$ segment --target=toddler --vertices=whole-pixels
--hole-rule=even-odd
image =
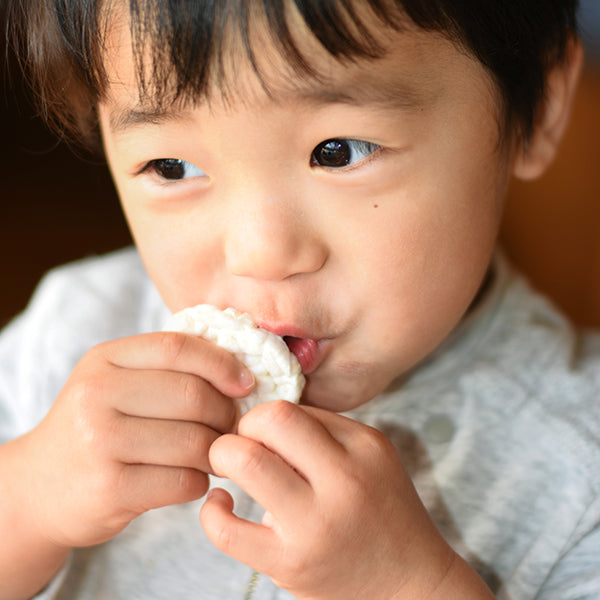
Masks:
[[[27,309],[0,336],[0,599],[162,599],[185,598],[334,600],[475,599],[598,600],[600,590],[600,336],[577,331],[512,268],[496,244],[509,180],[537,178],[551,164],[566,126],[582,58],[575,24],[576,0],[262,0],[77,0],[13,0],[8,25],[48,121],[64,135],[104,150],[135,244],[134,248],[64,266],[45,277]],[[170,313],[201,303],[248,312],[258,325],[285,339],[307,379],[300,405],[277,401],[260,404],[238,419],[236,403],[254,388],[254,377],[232,354],[195,335],[162,331]]]

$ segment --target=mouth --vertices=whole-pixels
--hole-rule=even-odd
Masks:
[[[299,363],[303,374],[307,375],[315,371],[322,362],[325,357],[326,349],[329,345],[327,339],[317,339],[309,337],[308,332],[294,326],[288,325],[270,325],[259,321],[258,326],[279,336],[283,339],[291,353],[296,357]]]
[[[283,336],[283,339],[289,349],[296,357],[301,367],[303,374],[309,374],[315,370],[323,359],[322,343],[313,339],[290,336]]]

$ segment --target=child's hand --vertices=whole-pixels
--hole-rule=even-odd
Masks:
[[[432,523],[392,445],[380,432],[341,416],[318,409],[295,406],[288,403],[269,403],[258,406],[243,417],[239,426],[239,435],[221,436],[210,448],[210,461],[216,473],[234,480],[267,510],[261,524],[246,522],[232,514],[232,499],[224,490],[213,490],[202,508],[201,519],[208,536],[221,550],[271,577],[277,585],[286,589],[299,599],[354,599],[430,598],[436,589],[446,598],[452,597],[445,586],[448,581],[461,599],[470,597],[457,583],[457,575],[473,578],[474,597],[489,598],[482,583],[447,545]]]
[[[152,508],[189,501],[201,497],[208,489],[208,448],[220,434],[232,430],[236,417],[236,407],[230,397],[242,397],[250,391],[253,379],[245,367],[227,352],[200,338],[178,333],[153,333],[118,340],[99,345],[88,352],[76,367],[45,419],[22,440],[23,464],[27,465],[25,485],[28,507],[40,533],[59,545],[71,547],[95,544],[113,537],[135,517]],[[242,381],[244,371],[248,379]]]

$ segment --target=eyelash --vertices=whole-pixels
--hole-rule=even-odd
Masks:
[[[376,154],[381,152],[383,148],[377,144],[368,141],[343,138],[330,138],[317,145],[311,153],[310,162],[311,167],[325,169],[331,171],[339,170],[346,171],[370,159]],[[159,178],[164,183],[174,183],[189,179],[205,177],[207,175],[193,164],[179,159],[167,158],[149,160],[135,175],[152,174]],[[190,177],[185,177],[184,173],[180,176],[171,177],[165,176],[164,169],[172,169],[176,174],[178,169],[190,169],[197,172]],[[357,160],[352,159],[357,152],[364,155]],[[328,162],[331,164],[323,164]]]
[[[180,159],[168,158],[163,158],[159,159],[154,159],[146,163],[136,174],[140,175],[148,173],[155,175],[164,182],[168,183],[181,181],[185,179],[190,179],[207,176],[206,174],[193,164]],[[171,169],[182,168],[184,169],[189,168],[198,172],[191,177],[176,177],[170,178],[163,175],[160,172],[159,166],[162,162],[163,167],[173,168]]]
[[[329,170],[345,170],[350,169],[370,159],[376,154],[384,149],[377,144],[368,141],[342,138],[331,138],[320,143],[316,146],[311,155],[311,166],[318,168],[323,168]],[[356,160],[352,160],[352,153],[364,153],[363,157]],[[331,161],[334,164],[319,164],[318,159]]]

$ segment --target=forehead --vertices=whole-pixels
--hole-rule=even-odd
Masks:
[[[246,39],[235,29],[226,30],[219,44],[219,52],[208,69],[200,55],[191,70],[207,70],[205,87],[194,86],[194,75],[187,81],[177,76],[168,59],[163,63],[156,62],[161,55],[152,46],[153,36],[137,39],[124,3],[113,5],[107,24],[105,63],[108,80],[107,93],[101,103],[112,106],[110,125],[116,130],[150,120],[158,121],[203,103],[229,106],[262,104],[268,102],[313,105],[342,103],[386,109],[421,110],[436,101],[452,83],[469,81],[498,99],[487,71],[471,56],[440,33],[423,31],[406,19],[395,29],[367,13],[363,18],[378,49],[377,56],[336,57],[321,45],[297,13],[288,13],[293,42],[302,63],[295,61],[272,39],[263,19],[253,20]]]

